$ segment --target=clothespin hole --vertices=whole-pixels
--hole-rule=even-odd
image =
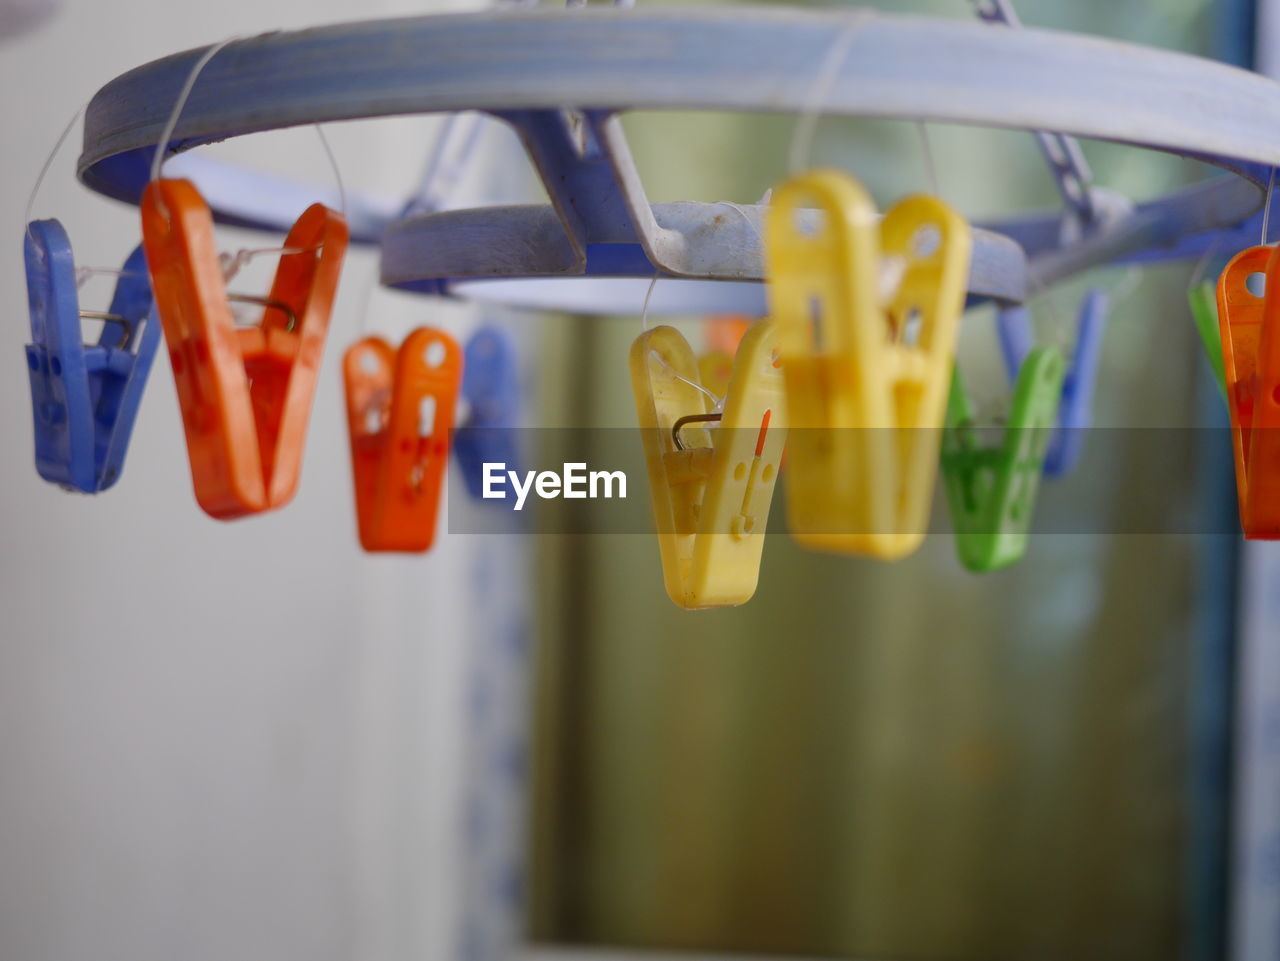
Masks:
[[[383,419],[381,411],[377,407],[371,406],[366,409],[364,417],[364,429],[366,434],[375,435],[381,432],[383,423]]]
[[[56,355],[50,358],[50,369],[52,374],[56,377],[61,375],[61,364],[59,359]]]
[[[446,349],[444,343],[438,340],[434,340],[429,343],[424,352],[423,356],[424,360],[428,367],[433,368],[438,368],[444,361],[446,354]]]
[[[360,370],[365,374],[371,376],[379,372],[381,365],[380,361],[377,355],[374,351],[364,351],[360,354],[359,361]]]
[[[735,466],[733,474],[735,481],[740,481],[744,478],[746,470],[746,463],[740,461]]]
[[[762,471],[761,478],[762,482],[766,484],[772,481],[775,474],[775,468],[773,464],[766,464]]]
[[[923,259],[933,256],[939,249],[941,245],[941,231],[936,225],[926,224],[919,227],[912,237],[912,246],[916,257]]]
[[[820,235],[825,231],[827,218],[825,210],[813,210],[796,208],[793,212],[793,222],[796,233],[804,237],[814,238]]]
[[[1265,296],[1266,279],[1264,273],[1260,272],[1255,272],[1248,275],[1245,282],[1246,290],[1255,297],[1260,298]]]
[[[822,352],[824,346],[823,341],[822,309],[820,299],[812,295],[809,299],[809,311],[812,345],[815,352]]]
[[[908,311],[901,329],[900,338],[901,343],[908,346],[914,346],[918,343],[923,324],[923,317],[918,308],[912,307]]]
[[[418,432],[421,437],[429,437],[433,435],[436,410],[436,398],[432,395],[426,395],[421,399],[419,407],[419,425]]]

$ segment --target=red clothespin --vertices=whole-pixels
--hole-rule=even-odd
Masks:
[[[144,246],[182,410],[196,497],[202,508],[214,518],[230,519],[283,506],[293,497],[298,480],[311,405],[348,236],[347,224],[340,214],[317,203],[306,210],[287,235],[269,296],[228,295],[219,262],[210,210],[193,183],[162,178],[147,185],[141,203]],[[236,329],[230,304],[232,300],[260,303],[264,309],[259,325]]]
[[[397,351],[379,337],[368,337],[348,348],[343,363],[359,533],[365,551],[424,552],[434,541],[440,492],[445,474],[457,396],[462,378],[462,352],[456,341],[441,330],[423,327],[412,331]]]
[[[1280,539],[1280,258],[1275,247],[1254,246],[1233,257],[1219,277],[1217,292],[1220,334],[1222,341],[1226,393],[1232,429],[1240,518],[1246,539]],[[1263,295],[1255,295],[1246,284],[1253,274],[1263,274],[1265,286]]]

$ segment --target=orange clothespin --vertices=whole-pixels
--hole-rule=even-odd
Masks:
[[[348,229],[343,216],[317,203],[306,210],[287,236],[269,296],[228,295],[219,262],[210,210],[192,182],[163,178],[147,185],[141,203],[144,248],[181,405],[196,498],[209,515],[225,520],[280,507],[291,499],[297,486],[310,410],[336,289],[348,241]],[[236,329],[230,304],[232,300],[260,303],[264,309],[259,325]]]
[[[461,349],[455,340],[443,331],[424,327],[412,331],[397,351],[381,338],[368,337],[351,346],[344,356],[343,366],[360,542],[366,551],[422,552],[430,548],[434,540],[440,491],[443,483],[463,365]]]
[[[1246,539],[1280,539],[1280,258],[1275,247],[1254,246],[1233,257],[1218,279],[1217,298],[1226,392],[1232,429],[1240,518]],[[1255,295],[1246,286],[1250,275],[1262,273],[1266,287],[1262,296]]]

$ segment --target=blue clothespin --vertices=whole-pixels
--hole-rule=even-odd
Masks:
[[[507,470],[517,470],[515,435],[519,403],[516,353],[511,338],[498,327],[486,326],[475,332],[465,345],[461,393],[469,407],[469,415],[465,423],[454,432],[454,457],[461,470],[470,495],[477,500],[483,499],[485,463],[504,463]],[[503,500],[514,497],[508,484],[500,486]]]
[[[57,219],[29,223],[24,244],[32,341],[26,348],[32,395],[36,468],[42,478],[66,488],[94,494],[111,487],[120,475],[141,396],[160,338],[161,327],[154,312],[150,281],[141,246],[134,250],[123,266],[109,310],[103,314],[80,309],[74,258],[67,234]],[[97,345],[84,345],[81,329],[82,317],[105,321]]]
[[[1056,429],[1048,447],[1043,469],[1046,476],[1061,477],[1071,471],[1081,456],[1086,430],[1091,426],[1093,397],[1108,309],[1108,297],[1104,291],[1094,288],[1086,294],[1081,305],[1075,347],[1063,384]],[[1033,338],[1029,314],[1025,306],[1002,308],[997,315],[997,328],[1006,368],[1012,382],[1032,346]]]

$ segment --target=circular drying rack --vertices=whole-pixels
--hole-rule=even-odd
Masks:
[[[504,299],[536,306],[632,314],[654,275],[684,282],[658,285],[653,312],[763,312],[762,205],[647,202],[618,117],[627,110],[719,110],[891,118],[1043,131],[1115,142],[1194,158],[1227,171],[1167,196],[1135,204],[1100,190],[1102,214],[1082,231],[1064,231],[1062,210],[976,226],[970,296],[1018,303],[1031,291],[1100,264],[1189,257],[1215,244],[1254,243],[1268,175],[1280,162],[1280,83],[1200,57],[1068,33],[857,10],[834,12],[753,7],[728,9],[612,8],[516,9],[352,23],[248,38],[227,44],[203,68],[166,147],[170,172],[195,179],[220,222],[282,231],[317,197],[318,188],[214,162],[188,150],[235,136],[314,123],[422,113],[481,111],[514,126],[547,190],[551,204],[471,208],[402,216],[402,209],[355,192],[346,201],[354,241],[381,245],[382,283],[401,289]],[[203,48],[176,54],[136,68],[103,86],[87,108],[78,176],[99,193],[137,204],[158,140]]]

